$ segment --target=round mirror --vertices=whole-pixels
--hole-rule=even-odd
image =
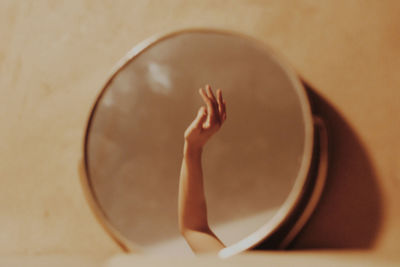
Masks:
[[[183,147],[183,134],[203,103],[197,91],[207,83],[214,88],[221,88],[227,104],[228,118],[221,129],[204,148],[203,157],[204,186],[210,227],[227,248],[245,242],[244,249],[251,247],[266,238],[279,227],[301,198],[311,163],[313,151],[314,131],[311,109],[304,89],[294,72],[273,52],[262,43],[241,35],[209,30],[188,30],[150,39],[134,48],[121,62],[101,92],[92,110],[87,129],[85,141],[85,185],[94,210],[107,230],[123,247],[134,251],[138,249],[152,252],[185,253],[190,251],[178,229],[178,186]]]

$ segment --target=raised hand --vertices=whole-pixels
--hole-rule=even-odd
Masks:
[[[180,231],[192,249],[196,253],[212,253],[217,252],[226,246],[224,245],[209,227],[207,216],[207,211],[204,190],[202,164],[202,148],[212,135],[217,132],[226,119],[226,105],[222,95],[221,90],[217,89],[217,99],[214,95],[209,84],[205,87],[205,91],[202,87],[199,92],[205,104],[199,110],[196,117],[184,133],[185,140],[183,158],[181,167],[179,187],[178,210],[179,225]]]
[[[188,143],[186,144],[194,147],[199,148],[203,147],[212,135],[217,132],[222,125],[226,119],[226,103],[224,99],[223,101],[222,93],[220,89],[217,90],[217,96],[216,98],[210,86],[206,84],[205,89],[201,88],[200,87],[199,92],[205,104],[205,106],[200,107],[196,117],[186,130],[184,134],[185,140]]]

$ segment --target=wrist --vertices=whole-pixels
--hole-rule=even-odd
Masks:
[[[185,140],[184,147],[184,156],[190,156],[201,155],[203,148],[203,146],[202,145],[194,144]]]

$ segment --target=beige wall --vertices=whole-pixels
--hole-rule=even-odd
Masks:
[[[1,123],[0,141],[0,253],[92,253],[107,255],[120,251],[96,222],[85,200],[78,177],[77,164],[81,156],[83,130],[90,107],[112,66],[134,45],[155,33],[192,26],[213,27],[238,31],[251,35],[268,43],[283,53],[300,73],[328,103],[319,103],[319,109],[328,116],[333,140],[332,159],[327,191],[314,217],[296,242],[297,248],[332,247],[373,248],[378,251],[399,250],[400,226],[399,192],[400,184],[400,116],[400,74],[399,1],[389,1],[186,1],[80,1],[23,1],[1,0],[0,5],[0,116]]]

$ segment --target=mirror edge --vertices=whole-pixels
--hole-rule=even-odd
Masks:
[[[282,206],[271,220],[247,237],[227,247],[220,251],[219,255],[229,255],[228,257],[252,248],[267,238],[269,234],[278,229],[283,222],[292,212],[296,205],[301,199],[301,193],[305,187],[305,183],[311,163],[313,146],[314,132],[313,121],[310,101],[302,84],[294,69],[280,53],[265,43],[251,36],[245,34],[224,29],[202,28],[186,28],[156,34],[133,46],[114,66],[110,71],[107,79],[90,110],[90,114],[86,126],[83,147],[83,153],[84,157],[80,162],[83,175],[81,175],[81,183],[84,189],[85,196],[96,218],[113,240],[126,252],[133,252],[142,251],[139,246],[134,244],[125,238],[110,224],[108,219],[101,209],[92,189],[87,159],[87,153],[88,137],[95,111],[107,87],[120,72],[136,57],[157,43],[180,34],[193,32],[212,33],[234,36],[246,39],[253,42],[258,45],[261,49],[265,50],[282,69],[294,86],[297,94],[300,99],[305,127],[305,141],[303,159],[294,186]]]

